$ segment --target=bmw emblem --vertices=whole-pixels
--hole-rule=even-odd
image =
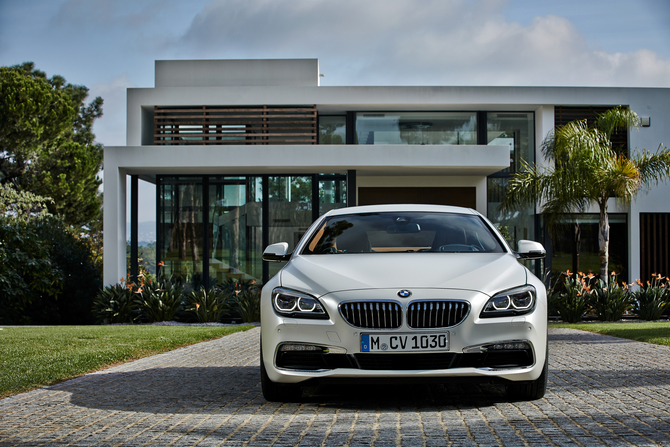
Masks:
[[[412,295],[411,291],[405,289],[398,291],[397,295],[402,298],[407,298],[411,296]]]

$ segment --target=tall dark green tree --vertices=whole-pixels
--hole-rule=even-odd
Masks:
[[[86,105],[87,87],[68,84],[62,76],[46,77],[45,73],[35,69],[32,61],[20,65],[9,67],[0,67],[0,173],[0,184],[10,184],[17,189],[31,192],[54,200],[48,204],[50,213],[61,216],[67,224],[78,227],[98,221],[101,214],[101,197],[98,191],[101,181],[97,175],[102,168],[103,154],[102,145],[96,143],[92,129],[94,120],[102,116],[102,100],[99,96]]]

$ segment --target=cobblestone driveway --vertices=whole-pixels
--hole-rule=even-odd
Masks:
[[[416,385],[405,387],[354,387],[312,388],[302,404],[267,403],[262,397],[258,377],[258,329],[144,359],[0,401],[0,445],[217,445],[284,446],[355,445],[398,446],[489,445],[670,445],[670,348],[570,330],[550,329],[550,363],[549,388],[545,399],[533,402],[507,403],[502,390],[494,386],[471,386]]]

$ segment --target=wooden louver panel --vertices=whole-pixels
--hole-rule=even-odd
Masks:
[[[651,274],[660,274],[664,276],[670,276],[670,213],[640,213],[640,276],[643,281],[651,280]]]
[[[231,144],[252,145],[275,144],[279,145],[294,144],[316,144],[317,136],[317,114],[315,105],[306,107],[270,107],[266,106],[250,107],[217,107],[211,106],[171,108],[154,106],[154,136],[153,140],[155,145],[224,145]]]
[[[614,107],[615,106],[556,106],[554,119],[556,127],[564,125],[572,121],[586,119],[589,126],[594,126],[597,116]],[[625,130],[615,130],[611,136],[612,148],[619,153],[628,154],[628,132]]]

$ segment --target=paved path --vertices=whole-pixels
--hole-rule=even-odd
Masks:
[[[352,387],[312,388],[303,404],[268,403],[262,398],[258,376],[258,328],[134,362],[49,387],[0,400],[0,445],[104,445],[295,446],[370,446],[517,445],[533,446],[548,445],[670,445],[670,348],[565,329],[550,329],[550,385],[545,399],[529,403],[506,403],[502,390],[494,386],[471,386],[418,385],[405,387]]]

